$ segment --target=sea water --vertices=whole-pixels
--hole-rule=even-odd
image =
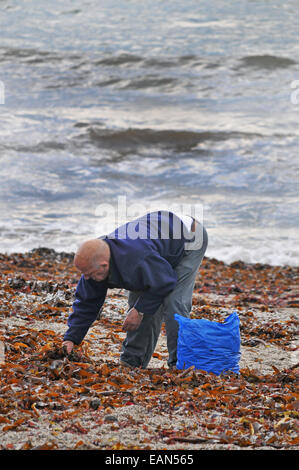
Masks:
[[[72,252],[81,241],[102,234],[112,211],[102,209],[116,206],[125,198],[128,209],[138,203],[141,211],[155,204],[164,208],[174,203],[202,208],[203,221],[209,234],[209,245],[206,255],[229,262],[239,259],[248,262],[299,265],[298,234],[299,62],[297,40],[299,28],[298,2],[234,0],[194,1],[130,0],[32,1],[22,2],[7,0],[0,4],[0,252],[24,251],[41,246]]]

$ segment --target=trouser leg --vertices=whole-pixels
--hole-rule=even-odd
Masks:
[[[141,323],[137,330],[128,332],[122,346],[121,360],[135,367],[139,367],[146,368],[151,358],[156,346],[160,333],[163,317],[163,308],[161,306],[154,315],[144,315]],[[140,294],[140,292],[130,292],[128,301],[130,309],[133,306]]]
[[[203,241],[201,247],[195,250],[186,250],[182,259],[178,266],[175,269],[178,277],[178,281],[176,287],[164,300],[163,305],[163,315],[165,323],[167,339],[167,346],[169,355],[168,364],[171,367],[176,365],[177,359],[177,350],[178,324],[174,317],[175,312],[176,313],[189,318],[192,307],[192,299],[195,281],[198,269],[204,256],[207,246],[208,240],[206,231],[203,228]]]

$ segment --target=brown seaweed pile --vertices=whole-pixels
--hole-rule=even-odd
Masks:
[[[68,356],[62,345],[62,336],[54,328],[54,323],[64,325],[71,307],[78,276],[72,264],[72,255],[39,248],[26,254],[0,255],[0,339],[5,347],[5,360],[1,366],[0,417],[0,430],[2,437],[1,449],[60,449],[65,448],[86,449],[150,449],[158,443],[161,449],[175,448],[181,443],[198,448],[206,444],[252,448],[295,449],[298,445],[298,364],[282,370],[274,366],[271,375],[258,370],[242,369],[239,375],[231,373],[219,376],[192,368],[182,371],[157,368],[131,370],[118,365],[116,361],[94,359],[89,341],[85,341]],[[249,265],[239,262],[228,265],[212,259],[205,259],[200,269],[193,300],[193,317],[221,321],[224,307],[237,309],[241,322],[241,342],[252,347],[261,342],[278,345],[282,351],[295,351],[294,343],[298,329],[297,303],[295,287],[298,282],[298,269],[290,267],[273,267],[265,265]],[[98,353],[107,351],[112,343],[121,345],[122,315],[99,320],[105,327],[105,336],[98,344]],[[163,424],[155,427],[134,418],[134,414],[125,417],[119,414],[120,409],[132,409],[140,405],[149,416],[167,416]],[[124,444],[119,437],[121,429],[138,429],[141,437],[132,439],[132,444]],[[37,438],[41,423],[53,430],[50,438],[37,446],[34,442]],[[294,312],[287,321],[281,321],[271,314],[278,308],[292,308]],[[75,440],[71,447],[58,435],[74,434]],[[102,434],[108,431],[116,436],[110,444],[104,443]],[[53,328],[39,328],[40,321],[47,321]],[[256,314],[257,310],[267,314],[266,320],[260,320]],[[175,424],[180,416],[187,423],[182,427]],[[17,437],[25,432],[27,437],[22,441]],[[112,309],[119,309],[116,303]],[[11,324],[4,320],[12,319]]]

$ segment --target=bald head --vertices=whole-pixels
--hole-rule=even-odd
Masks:
[[[74,262],[76,267],[84,276],[87,279],[91,278],[97,281],[101,281],[105,279],[108,275],[109,269],[110,253],[110,249],[108,244],[104,240],[100,239],[91,239],[83,243],[78,249],[75,255]]]

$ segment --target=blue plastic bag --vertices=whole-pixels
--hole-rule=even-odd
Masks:
[[[177,351],[177,362],[176,367],[179,369],[185,369],[191,366],[209,372],[219,375],[223,372],[228,371],[239,373],[240,347],[241,349],[240,332],[240,322],[237,313],[235,311],[225,319],[224,323],[220,323],[204,319],[190,319],[177,314],[173,315],[179,324]]]

